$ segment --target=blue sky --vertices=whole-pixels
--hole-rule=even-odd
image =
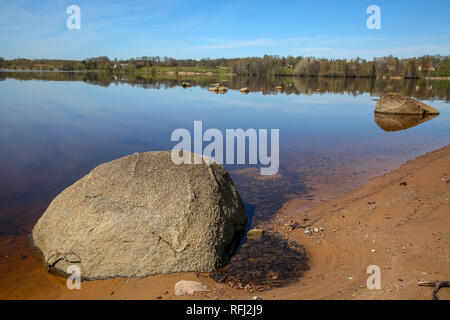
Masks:
[[[113,58],[126,58],[144,56],[169,56],[177,58],[204,58],[260,56],[267,54],[337,58],[349,58],[358,56],[369,59],[375,56],[393,55],[405,57],[433,54],[450,55],[450,0],[399,0],[381,1],[377,0],[309,1],[260,1],[221,1],[175,0],[153,1],[134,0],[126,1],[97,1],[93,0],[47,1],[0,0],[2,9],[0,13],[0,56],[7,58],[23,57],[28,58],[53,58],[76,59],[103,55]],[[81,8],[81,30],[70,30],[66,28],[67,13],[66,8],[74,3]],[[381,8],[381,30],[370,30],[366,27],[367,7],[374,4]]]

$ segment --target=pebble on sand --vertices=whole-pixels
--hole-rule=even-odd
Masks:
[[[206,286],[201,283],[196,281],[182,280],[175,284],[175,288],[174,292],[176,296],[182,296],[186,295],[193,296],[194,292],[203,291],[209,291],[209,290]]]

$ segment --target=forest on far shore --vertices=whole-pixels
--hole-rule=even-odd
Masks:
[[[435,77],[450,77],[450,56],[430,55],[425,55],[421,57],[401,58],[392,56],[380,57],[369,60],[360,58],[344,59],[332,59],[308,57],[295,57],[291,56],[283,57],[275,55],[266,55],[262,57],[203,59],[177,59],[168,57],[146,56],[122,60],[115,59],[111,60],[107,56],[89,58],[81,60],[45,59],[30,59],[20,58],[8,60],[0,58],[0,70],[75,71],[92,71],[112,73],[119,73],[123,72],[132,73],[145,73],[155,76],[161,73],[172,73],[176,75],[182,73],[188,73],[257,76],[288,76],[357,77],[395,77],[412,78]]]

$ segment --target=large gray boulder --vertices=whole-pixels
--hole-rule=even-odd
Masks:
[[[34,227],[31,237],[34,244],[42,253],[44,264],[53,270],[65,273],[69,265],[79,265],[83,279],[100,279],[112,277],[142,277],[153,274],[193,271],[198,272],[211,272],[222,266],[229,258],[239,242],[245,230],[247,219],[242,201],[230,177],[222,166],[207,157],[204,164],[173,164],[170,151],[133,154],[98,166],[55,198]],[[191,157],[202,157],[192,153]]]
[[[439,114],[438,110],[426,104],[408,97],[406,97],[396,93],[389,93],[382,96],[378,101],[375,108],[375,113],[396,114],[419,114],[423,115],[428,114]]]

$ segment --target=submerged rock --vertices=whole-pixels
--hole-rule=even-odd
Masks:
[[[263,234],[263,230],[261,229],[252,229],[247,232],[247,237],[250,239],[257,239],[261,238]]]
[[[191,271],[198,272],[211,272],[225,264],[239,243],[248,222],[242,201],[229,175],[221,165],[208,158],[204,158],[202,164],[176,165],[171,161],[171,151],[138,153],[101,164],[56,197],[34,227],[32,237],[34,244],[41,252],[45,265],[64,273],[69,265],[79,265],[83,279],[98,279],[112,277],[141,277],[153,274]],[[191,153],[192,158],[202,157]]]
[[[377,101],[375,109],[375,113],[394,114],[413,114],[426,115],[439,114],[438,110],[424,103],[402,95],[395,93],[389,93],[384,95]]]

